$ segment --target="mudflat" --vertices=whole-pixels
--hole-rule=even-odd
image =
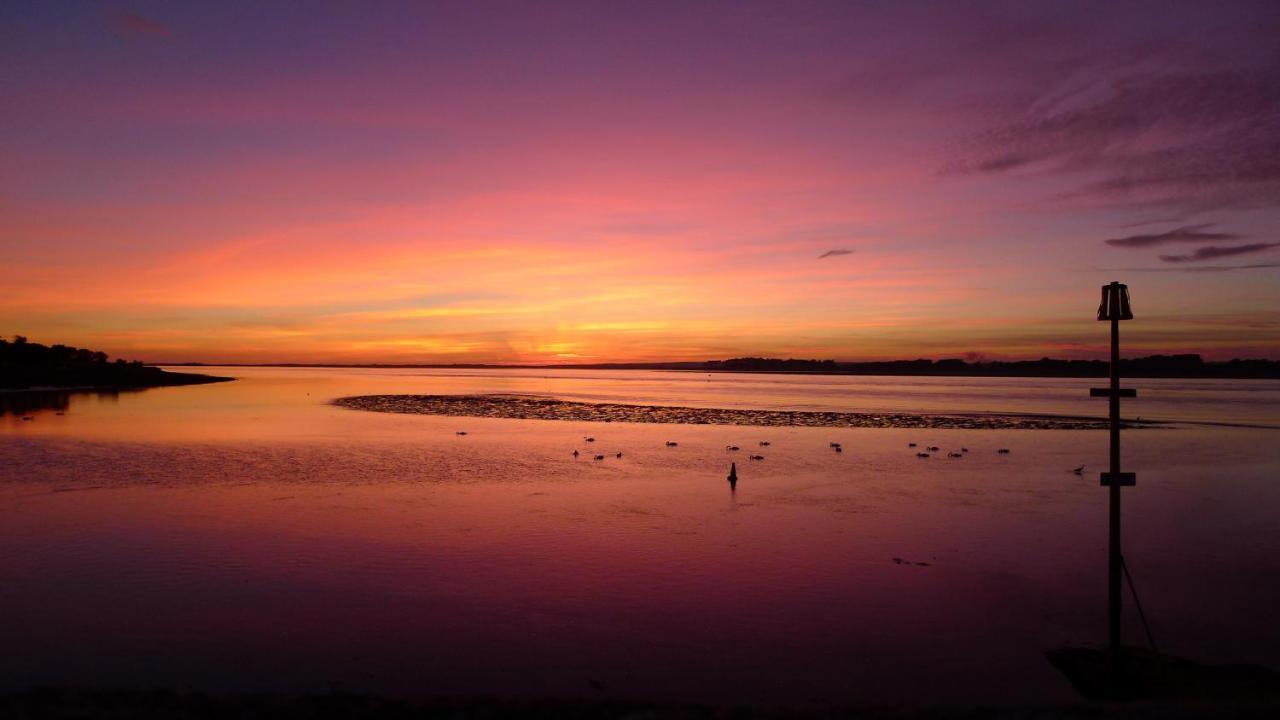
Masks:
[[[377,412],[494,418],[673,424],[698,424],[785,427],[985,429],[1062,429],[1099,430],[1107,427],[1106,420],[1077,417],[1005,414],[934,414],[810,411],[767,409],[711,408],[564,401],[552,398],[499,395],[364,395],[338,398],[332,403],[342,407]]]

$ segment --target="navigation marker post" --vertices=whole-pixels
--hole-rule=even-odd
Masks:
[[[1122,570],[1121,537],[1121,487],[1136,485],[1136,473],[1121,471],[1120,452],[1120,397],[1137,397],[1136,389],[1121,389],[1119,378],[1119,321],[1132,319],[1127,286],[1118,282],[1102,286],[1102,297],[1097,316],[1098,321],[1110,321],[1111,339],[1110,384],[1105,388],[1090,388],[1091,397],[1109,397],[1110,453],[1109,472],[1101,473],[1101,485],[1109,487],[1109,567],[1108,578],[1109,628],[1108,639],[1110,663],[1113,681],[1118,681],[1122,656],[1120,623],[1121,611],[1121,576]]]

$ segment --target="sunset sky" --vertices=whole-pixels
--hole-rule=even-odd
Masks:
[[[548,3],[5,2],[0,8],[0,331],[152,361],[259,362],[579,362],[712,359],[748,355],[857,359],[920,357],[1099,357],[1108,336],[1093,318],[1100,284],[1118,279],[1130,285],[1136,319],[1125,325],[1126,353],[1199,352],[1210,358],[1280,357],[1280,1],[1252,3],[688,2]]]

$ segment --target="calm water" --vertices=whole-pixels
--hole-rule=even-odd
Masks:
[[[581,400],[734,407],[1099,415],[1102,401],[1086,398],[1092,380],[845,378],[640,372],[447,371],[230,368],[239,382],[107,396],[75,395],[0,415],[0,690],[48,684],[288,691],[350,690],[397,694],[599,695],[709,701],[1018,702],[1075,698],[1042,654],[1059,645],[1097,642],[1105,631],[1105,495],[1095,475],[1106,459],[1106,433],[1085,431],[840,430],[598,424],[384,415],[332,408],[327,400],[352,393],[517,392]],[[1140,482],[1125,494],[1125,551],[1161,649],[1206,660],[1280,664],[1280,517],[1280,382],[1136,380],[1142,396],[1125,414],[1183,422],[1172,428],[1126,432],[1125,460]],[[911,442],[972,450],[963,460],[915,459]],[[723,477],[735,459],[742,479],[732,495]],[[1143,637],[1131,611],[1125,630],[1135,643]]]

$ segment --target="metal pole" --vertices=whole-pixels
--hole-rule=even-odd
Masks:
[[[1110,320],[1111,338],[1110,381],[1108,388],[1090,388],[1091,397],[1109,397],[1109,424],[1110,434],[1109,471],[1102,473],[1101,484],[1109,486],[1108,605],[1108,655],[1112,683],[1118,687],[1121,682],[1122,666],[1124,659],[1121,642],[1122,576],[1125,571],[1121,547],[1121,487],[1136,484],[1136,473],[1121,473],[1120,432],[1121,428],[1120,409],[1120,397],[1137,397],[1136,389],[1121,389],[1120,382],[1119,322],[1133,317],[1128,301],[1127,287],[1117,281],[1102,287],[1103,294],[1097,320]]]
[[[1108,575],[1109,621],[1109,649],[1113,670],[1118,669],[1121,653],[1121,636],[1120,625],[1122,597],[1121,593],[1120,482],[1113,482],[1109,489],[1109,571]],[[1110,289],[1109,305],[1116,310],[1111,313],[1110,406],[1110,471],[1113,478],[1119,478],[1120,468],[1120,395],[1119,366],[1119,324],[1120,284],[1112,282]]]

